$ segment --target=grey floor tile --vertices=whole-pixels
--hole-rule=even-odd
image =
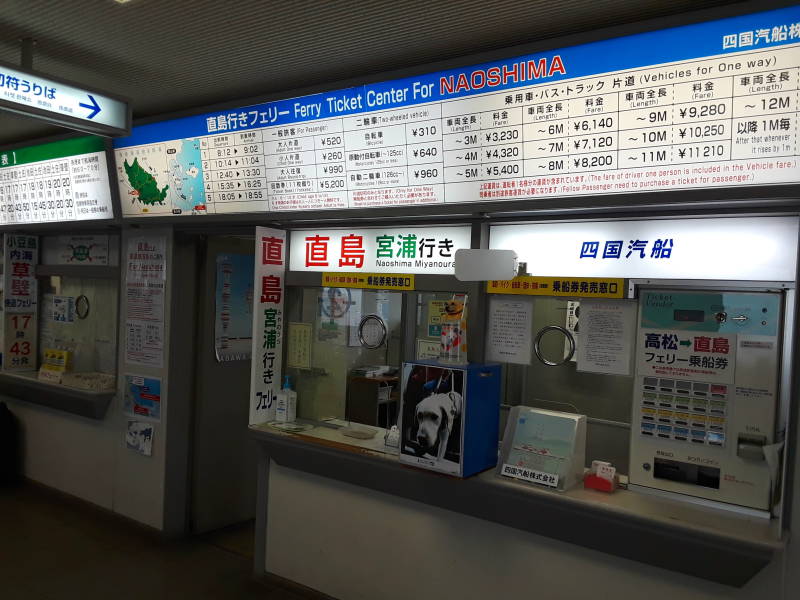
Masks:
[[[12,489],[0,489],[0,599],[5,600],[141,600],[160,600],[190,598],[194,600],[256,599],[279,600],[303,600],[301,593],[252,581],[252,523],[187,540],[166,542],[144,529],[98,510],[29,485]]]

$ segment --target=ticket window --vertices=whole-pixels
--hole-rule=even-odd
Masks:
[[[524,405],[547,409],[584,414],[589,417],[625,424],[630,422],[631,398],[634,377],[583,372],[577,369],[577,349],[570,360],[565,359],[570,350],[565,335],[557,330],[550,330],[542,335],[539,342],[540,356],[552,363],[563,363],[556,366],[545,364],[532,351],[529,357],[529,364],[505,364],[505,403],[509,405]],[[532,304],[529,336],[533,338],[546,327],[555,326],[563,327],[575,337],[576,344],[580,344],[580,300],[543,296],[528,298]]]
[[[634,380],[633,371],[628,375],[601,374],[579,371],[576,358],[581,329],[580,299],[543,296],[523,297],[520,302],[529,303],[530,318],[528,322],[526,335],[530,341],[530,352],[517,357],[518,362],[503,361],[503,403],[506,408],[517,405],[586,415],[588,419],[586,460],[588,464],[594,459],[611,461],[621,473],[627,473],[629,462],[629,438]],[[560,327],[569,332],[575,338],[576,350],[571,358],[567,358],[571,349],[564,333],[553,328]],[[534,351],[533,341],[543,329],[539,342],[539,354],[548,364],[539,359]],[[505,425],[506,409],[501,414],[501,430]],[[510,296],[494,295],[494,299],[505,300]],[[635,300],[624,300],[629,303],[635,308]],[[488,329],[492,326],[490,315]]]
[[[464,307],[467,297],[464,293],[421,291],[383,291],[364,289],[321,287],[289,287],[287,295],[286,307],[287,347],[285,372],[291,377],[298,396],[297,414],[299,418],[317,421],[342,421],[388,428],[397,423],[400,397],[400,369],[405,359],[435,359],[439,357],[443,322],[462,323],[466,316]]]
[[[362,289],[323,287],[290,287],[286,301],[287,353],[285,373],[289,375],[298,394],[297,413],[298,418],[317,421],[342,420],[384,427],[391,426],[396,419],[396,403],[400,393],[397,387],[399,369],[402,361],[403,338],[402,327],[403,293]]]
[[[116,278],[98,278],[61,275],[38,276],[38,306],[35,314],[7,313],[5,320],[6,347],[4,372],[57,386],[92,392],[106,392],[115,390],[116,382],[118,282]]]
[[[3,374],[36,380],[40,383],[85,392],[109,393],[116,389],[119,283],[118,272],[119,254],[119,237],[106,235],[56,236],[33,236],[25,234],[5,234],[3,263],[5,287],[3,326]]]

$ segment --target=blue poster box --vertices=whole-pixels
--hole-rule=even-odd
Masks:
[[[401,445],[400,462],[460,477],[467,477],[496,466],[498,450],[501,369],[499,364],[447,364],[436,361],[412,361],[403,364],[400,415]]]

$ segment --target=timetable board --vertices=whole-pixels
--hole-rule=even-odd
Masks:
[[[124,216],[347,209],[485,202],[654,191],[798,183],[798,106],[800,90],[800,6],[607,40],[500,61],[136,127],[130,137],[114,140]]]
[[[0,152],[0,225],[66,222],[113,218],[113,209],[107,163],[105,143],[101,138],[83,137]]]

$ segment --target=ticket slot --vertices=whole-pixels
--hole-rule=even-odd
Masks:
[[[720,479],[720,469],[712,467],[692,464],[660,458],[654,458],[654,465],[653,474],[655,478],[671,480],[676,482],[696,485],[715,489],[719,489]]]

